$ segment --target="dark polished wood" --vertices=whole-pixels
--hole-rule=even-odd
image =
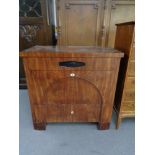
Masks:
[[[63,47],[41,46],[36,46],[21,52],[20,51],[20,55],[23,59],[26,75],[30,100],[32,114],[34,126],[35,129],[45,129],[45,124],[51,122],[98,122],[100,129],[109,129],[112,114],[113,104],[119,67],[120,59],[125,55],[117,50],[108,48],[94,47],[79,47],[71,46]],[[69,66],[65,66],[67,62],[71,65]],[[76,66],[77,64],[81,64],[81,66]]]
[[[135,115],[135,62],[134,57],[135,53],[134,44],[134,28],[135,22],[129,22],[125,23],[116,24],[117,26],[116,37],[115,44],[115,48],[123,52],[124,52],[125,55],[123,59],[121,60],[119,73],[117,86],[115,100],[114,108],[117,114],[116,128],[119,128],[119,126],[122,120],[122,118],[130,117],[134,117]]]
[[[101,130],[106,130],[110,128],[110,123],[99,123],[98,125],[98,129]]]
[[[46,130],[46,124],[44,123],[33,123],[34,129],[37,130]]]

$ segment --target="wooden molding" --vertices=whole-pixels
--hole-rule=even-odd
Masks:
[[[19,20],[19,24],[21,25],[30,24],[28,25],[33,24],[43,24],[43,17],[20,17]]]
[[[66,3],[65,6],[66,9],[70,9],[70,3]]]
[[[99,7],[97,3],[95,4],[94,5],[94,9],[98,9]]]
[[[112,0],[111,4],[111,8],[114,9],[116,9],[116,5],[135,5],[135,1],[133,0]]]
[[[97,2],[92,1],[88,1],[84,2],[82,1],[80,2],[76,1],[72,1],[70,2],[65,4],[65,8],[68,9],[70,9],[70,6],[73,5],[86,5],[91,4],[89,5],[94,5],[94,9],[98,9],[98,7],[99,7]]]

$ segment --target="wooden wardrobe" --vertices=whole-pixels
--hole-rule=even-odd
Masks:
[[[119,74],[118,78],[117,87],[116,91],[114,108],[117,114],[116,128],[119,128],[122,118],[130,117],[134,117],[135,115],[135,43],[134,30],[135,22],[130,22],[126,23],[116,24],[117,28],[116,34],[115,45],[115,49],[117,49],[121,51],[125,54],[121,61],[120,66]]]
[[[103,45],[103,47],[105,43],[104,32],[105,34],[104,17],[105,13],[104,11],[105,5],[105,1],[103,0],[58,0],[57,3],[58,7],[57,11],[58,15],[58,33],[59,31],[58,45],[75,45],[94,46]]]
[[[115,25],[116,23],[129,21],[134,20],[134,0],[57,0],[56,3],[57,8],[58,38],[58,45],[73,45],[77,46],[78,45],[91,46],[114,47],[115,35],[116,30]]]

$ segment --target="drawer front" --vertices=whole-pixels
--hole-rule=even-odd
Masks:
[[[123,95],[124,101],[135,101],[135,91],[125,90],[124,94]]]
[[[28,66],[30,70],[114,70],[117,66],[119,62],[120,61],[116,58],[27,58],[29,59],[25,59],[25,62]],[[70,65],[66,64],[68,63],[72,63],[70,62],[74,62]],[[65,61],[65,66],[64,64]]]
[[[101,105],[99,104],[74,104],[76,105],[72,105],[72,112],[71,110],[73,122],[98,122],[99,120]]]
[[[97,122],[99,121],[100,111],[100,104],[95,104],[97,105],[91,104],[93,105],[81,104],[67,104],[69,105],[63,104],[54,104],[52,105],[47,105],[47,111],[46,118],[47,122]]]
[[[126,80],[125,85],[125,89],[134,90],[135,90],[135,78],[133,77],[127,77]]]
[[[128,67],[128,71],[126,72],[128,72],[128,76],[135,76],[135,62],[133,61],[129,61]]]

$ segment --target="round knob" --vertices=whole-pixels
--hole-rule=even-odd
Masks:
[[[74,113],[73,109],[71,112],[71,115],[75,114]]]
[[[71,73],[70,75],[71,77],[75,77],[75,73]]]

